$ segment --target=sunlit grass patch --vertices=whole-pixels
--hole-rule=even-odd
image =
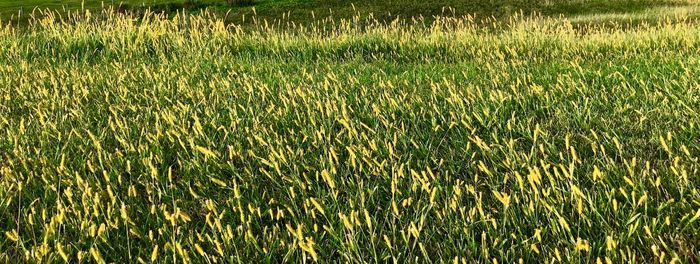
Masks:
[[[581,15],[570,17],[569,20],[573,23],[642,23],[657,22],[667,19],[675,20],[682,19],[696,19],[700,17],[700,8],[696,5],[688,5],[686,6],[672,6],[654,7],[636,12],[619,12],[592,14]]]

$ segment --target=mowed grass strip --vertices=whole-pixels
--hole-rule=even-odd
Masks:
[[[429,25],[409,22],[388,24],[360,19],[282,30],[262,22],[252,31],[205,16],[180,15],[170,18],[149,14],[137,20],[125,14],[107,13],[61,21],[52,16],[32,23],[26,31],[7,26],[0,31],[0,136],[0,259],[4,262],[299,262],[303,261],[394,262],[577,262],[692,261],[698,257],[700,205],[699,183],[700,29],[692,19],[623,29],[599,26],[575,27],[564,19],[514,17],[510,23],[483,27],[468,17],[444,17]]]

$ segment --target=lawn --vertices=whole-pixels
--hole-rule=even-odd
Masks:
[[[261,2],[254,8],[262,18],[271,18],[276,10],[299,10],[300,14],[335,6],[341,17],[329,19],[298,16],[307,25],[282,27],[259,21],[241,25],[192,10],[184,14],[122,13],[88,14],[67,18],[54,14],[18,27],[0,26],[0,178],[0,263],[297,263],[301,262],[414,263],[695,263],[700,255],[700,60],[700,22],[693,16],[698,9],[690,2],[626,2],[614,1],[567,1],[554,4],[445,1],[464,13],[495,14],[540,11],[543,15],[500,16],[488,21],[452,14],[423,24],[422,20],[386,22],[389,17],[442,12],[418,1],[399,6],[369,1],[356,4],[353,12],[333,3]],[[223,6],[214,5],[212,12],[223,12]],[[239,12],[253,12],[251,7],[239,7]],[[383,11],[373,18],[366,14]]]

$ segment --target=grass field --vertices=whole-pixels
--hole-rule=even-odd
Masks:
[[[9,25],[0,28],[0,186],[0,262],[83,263],[170,262],[201,263],[359,262],[598,263],[697,263],[700,253],[700,30],[691,3],[606,13],[572,12],[565,18],[525,15],[478,22],[471,16],[436,17],[434,23],[374,20],[366,17],[322,19],[304,26],[284,26],[259,20],[243,27],[216,18],[218,14],[159,16],[147,12],[136,19],[124,13],[89,13],[63,21],[51,15],[20,29]],[[625,27],[600,25],[597,21],[637,21]]]
[[[57,10],[65,12],[87,9],[97,12],[104,6],[118,6],[128,10],[139,11],[150,9],[156,12],[174,13],[180,9],[192,14],[197,14],[204,10],[219,14],[228,23],[242,24],[247,25],[252,23],[250,18],[254,16],[258,19],[272,21],[283,19],[297,23],[307,24],[329,16],[338,19],[351,19],[359,14],[364,16],[372,14],[374,19],[382,21],[391,21],[398,18],[408,18],[420,16],[429,21],[435,16],[455,15],[459,16],[472,15],[478,19],[494,17],[504,19],[521,12],[529,15],[534,13],[554,17],[564,16],[575,17],[574,23],[602,22],[638,22],[643,21],[652,22],[662,18],[680,15],[689,18],[700,18],[700,10],[697,0],[574,0],[552,1],[517,0],[468,1],[460,0],[389,0],[385,1],[363,0],[350,1],[340,0],[256,0],[254,5],[239,6],[227,4],[226,0],[67,0],[60,1],[28,0],[22,1],[8,0],[0,0],[0,18],[15,21],[20,12],[24,14],[19,21],[26,22],[34,8]]]

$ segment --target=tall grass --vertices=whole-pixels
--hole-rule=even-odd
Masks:
[[[50,15],[21,30],[6,25],[0,31],[0,163],[0,258],[1,262],[274,262],[550,262],[691,262],[697,260],[700,241],[699,147],[700,71],[700,26],[689,20],[621,28],[597,26],[578,28],[564,20],[522,17],[486,28],[467,17],[445,17],[428,26],[419,22],[380,23],[362,18],[303,26],[259,22],[254,30],[237,27],[205,15],[165,17],[148,13],[138,20],[126,14],[108,12],[61,19]]]

